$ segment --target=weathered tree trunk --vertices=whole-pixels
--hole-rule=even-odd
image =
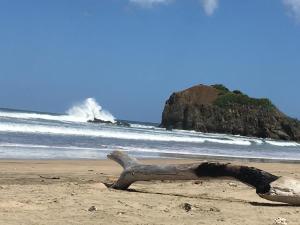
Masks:
[[[108,155],[108,158],[115,161],[123,167],[124,169],[116,183],[114,183],[111,187],[115,189],[125,190],[133,183],[137,181],[164,180],[195,180],[200,179],[203,177],[212,177],[216,178],[221,177],[229,177],[240,181],[256,189],[256,193],[261,197],[273,201],[277,201],[296,205],[300,205],[300,181],[290,178],[283,178],[258,169],[253,167],[234,165],[229,163],[207,162],[188,164],[164,165],[145,165],[138,162],[135,158],[131,157],[124,153],[119,151],[115,151]]]

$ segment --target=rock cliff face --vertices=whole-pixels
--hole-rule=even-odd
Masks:
[[[222,85],[214,85],[210,86],[202,85],[198,85],[180,92],[173,93],[166,102],[162,117],[162,121],[160,126],[169,129],[179,129],[194,130],[204,132],[223,133],[248,136],[286,140],[300,141],[300,122],[285,115],[281,112],[267,99],[259,99],[251,98],[239,91],[230,91]]]

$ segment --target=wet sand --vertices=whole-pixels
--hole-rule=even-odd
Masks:
[[[300,225],[300,207],[294,207],[279,203],[270,202],[257,196],[254,189],[234,180],[208,179],[197,181],[171,181],[139,182],[131,186],[130,191],[123,191],[108,189],[101,183],[110,183],[116,180],[122,170],[120,166],[110,160],[0,160],[0,224],[112,224],[137,224],[141,225],[152,224],[223,224],[227,225],[238,224],[274,224],[275,219],[279,217],[285,218],[288,224]],[[284,163],[259,163],[240,161],[236,161],[233,163],[254,166],[274,174],[294,177],[300,179],[300,164]],[[186,163],[202,161],[197,159],[186,159],[182,160],[170,159],[157,159],[155,160],[143,160],[144,163]]]

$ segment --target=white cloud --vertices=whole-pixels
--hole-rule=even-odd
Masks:
[[[129,0],[129,2],[140,6],[143,7],[150,8],[156,5],[162,4],[166,4],[176,1],[174,0]],[[211,16],[215,11],[218,7],[219,3],[219,0],[200,0],[201,3],[203,8],[206,15]]]
[[[208,16],[211,16],[218,7],[219,1],[217,0],[201,0],[201,3],[205,12]]]
[[[284,4],[288,9],[290,14],[299,22],[300,22],[300,0],[282,0]]]
[[[300,23],[300,0],[281,0],[284,5],[285,5],[287,9],[289,14],[293,17]],[[129,2],[146,8],[150,8],[156,5],[164,4],[168,4],[175,1],[176,0],[129,0]],[[216,10],[219,6],[219,0],[196,0],[200,2],[206,15],[209,16],[213,15]]]
[[[139,5],[143,7],[152,7],[153,5],[162,4],[166,4],[172,1],[173,0],[129,0],[129,2]]]

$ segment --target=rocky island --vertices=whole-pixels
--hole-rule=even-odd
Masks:
[[[210,86],[204,85],[198,85],[179,92],[173,93],[167,101],[166,101],[162,116],[162,120],[160,126],[169,129],[178,129],[193,130],[203,132],[222,133],[273,139],[295,141],[300,142],[300,121],[289,117],[283,113],[268,99],[262,99],[252,98],[238,90],[232,91],[222,85],[214,85]]]

